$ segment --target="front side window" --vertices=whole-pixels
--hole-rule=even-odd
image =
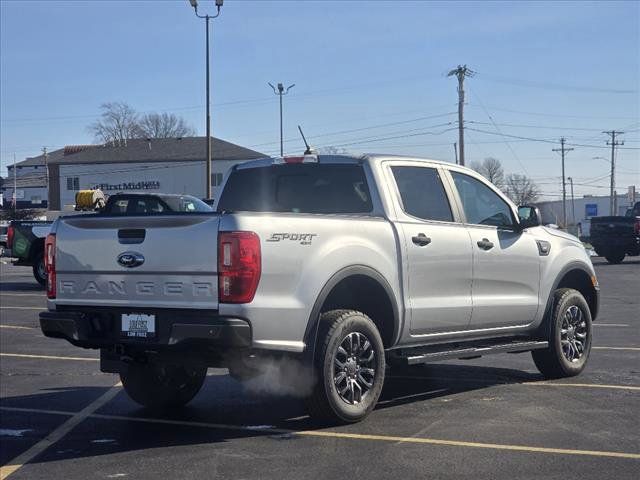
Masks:
[[[512,212],[510,206],[495,192],[481,181],[468,175],[453,171],[451,173],[460,197],[466,217],[467,223],[474,224],[495,226],[500,227],[512,227],[514,224]]]
[[[441,180],[437,170],[433,168],[406,166],[392,166],[392,170],[401,198],[404,211],[411,216],[426,220],[446,221],[451,222],[453,218],[451,209]]]

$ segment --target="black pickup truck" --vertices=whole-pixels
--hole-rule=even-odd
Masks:
[[[604,256],[609,263],[616,264],[621,263],[626,255],[635,256],[640,255],[640,202],[637,202],[632,209],[628,210],[625,216],[611,216],[595,217],[591,219],[591,243],[594,249],[599,256]]]

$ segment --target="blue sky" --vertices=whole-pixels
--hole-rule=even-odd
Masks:
[[[445,74],[458,64],[466,64],[478,73],[467,81],[467,163],[492,155],[501,160],[507,172],[525,173],[536,179],[547,199],[560,195],[560,160],[553,143],[563,136],[576,146],[567,156],[567,173],[576,183],[576,193],[608,194],[608,161],[592,157],[610,157],[602,130],[625,129],[625,145],[617,157],[619,192],[634,183],[640,187],[640,2],[544,2],[252,1],[226,0],[221,16],[212,25],[213,132],[217,136],[269,154],[278,152],[278,102],[266,82],[296,84],[285,100],[285,151],[298,154],[303,148],[295,127],[300,123],[315,147],[336,146],[352,152],[378,152],[411,154],[453,161],[457,97],[456,82]],[[16,153],[18,160],[38,154],[44,144],[51,149],[93,141],[86,127],[97,118],[101,102],[126,101],[139,111],[169,111],[183,116],[204,135],[204,24],[194,16],[187,1],[0,1],[0,33],[0,142],[2,174]],[[201,11],[213,11],[213,0],[200,0]]]

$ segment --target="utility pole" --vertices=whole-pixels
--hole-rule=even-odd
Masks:
[[[17,175],[16,160],[16,156],[15,151],[13,155],[14,164],[13,168],[14,174],[14,182],[13,197],[14,217],[16,212],[17,204]]]
[[[566,178],[569,180],[571,187],[571,195],[572,215],[572,224],[574,225],[576,224],[575,219],[575,206],[574,197],[573,178],[571,177]]]
[[[47,148],[46,146],[42,148],[42,150],[44,157],[44,161],[46,180],[46,187],[48,191],[49,186],[49,182],[48,163],[48,155]]]
[[[562,191],[563,213],[563,227],[566,228],[567,226],[567,219],[566,196],[566,190],[565,167],[565,152],[575,150],[572,148],[566,148],[565,145],[566,140],[563,136],[560,140],[561,145],[561,149],[552,149],[552,151],[557,152],[561,152],[562,160]]]
[[[611,145],[611,164],[610,187],[610,215],[615,216],[617,212],[617,199],[615,191],[615,147],[619,145],[624,145],[624,141],[616,141],[616,136],[624,133],[625,132],[612,130],[613,131],[604,131],[603,133],[607,134],[611,137],[611,141],[607,141],[607,145]]]
[[[459,141],[459,164],[463,166],[465,165],[464,147],[464,122],[463,118],[464,98],[464,77],[472,77],[476,74],[465,65],[458,65],[458,67],[450,71],[447,76],[456,76],[458,80],[458,95],[459,99],[458,106],[458,119]]]
[[[273,89],[274,93],[279,96],[279,101],[280,123],[280,156],[283,157],[283,102],[282,97],[287,94],[288,94],[289,90],[295,86],[295,84],[290,85],[285,89],[282,83],[278,83],[276,88],[273,84],[269,83],[267,84]]]
[[[454,142],[453,146],[454,148],[455,160],[455,164],[458,164],[458,158],[457,147],[457,143]]]

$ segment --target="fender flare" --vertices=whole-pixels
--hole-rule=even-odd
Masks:
[[[334,287],[347,278],[354,276],[365,276],[377,282],[385,291],[391,302],[393,313],[393,333],[392,337],[395,341],[399,335],[400,323],[400,317],[397,300],[391,287],[385,277],[373,268],[363,265],[353,265],[342,269],[335,273],[325,284],[318,295],[314,304],[307,322],[307,326],[305,330],[304,339],[306,347],[305,356],[311,362],[315,357],[315,352],[316,344],[320,322],[319,320],[322,307]]]
[[[557,289],[560,282],[570,271],[579,270],[591,277],[593,273],[584,262],[572,261],[564,266],[556,276],[549,294],[546,304],[544,314],[542,319],[541,326],[544,326],[547,317],[552,307],[554,297],[554,293]],[[599,307],[599,288],[595,287],[596,295],[594,302],[594,309],[591,313],[592,319],[595,320],[597,316]]]

